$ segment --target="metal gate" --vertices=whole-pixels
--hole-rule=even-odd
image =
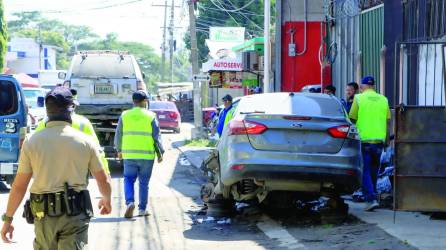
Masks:
[[[444,189],[446,185],[446,126],[445,91],[446,72],[445,57],[446,43],[431,43],[398,43],[399,50],[396,54],[398,64],[395,72],[397,72],[395,97],[396,103],[400,103],[396,110],[395,129],[395,155],[394,210],[445,212],[446,208],[446,193]]]

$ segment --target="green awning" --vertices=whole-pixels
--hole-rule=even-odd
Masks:
[[[231,49],[235,52],[243,52],[256,51],[261,55],[263,55],[264,51],[264,38],[262,37],[256,37],[258,38],[254,38],[245,42],[244,43],[234,47]]]

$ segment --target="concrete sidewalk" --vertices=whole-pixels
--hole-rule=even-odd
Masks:
[[[181,147],[177,147],[180,151],[194,167],[199,168],[200,168],[203,161],[208,158],[210,151],[211,153],[212,148],[204,147],[197,147],[183,146],[179,146]]]
[[[350,213],[367,223],[375,224],[389,234],[412,246],[422,250],[431,250],[446,249],[446,220],[430,220],[429,216],[414,212],[397,212],[395,223],[394,222],[394,213],[392,210],[382,209],[378,209],[373,212],[367,212],[363,211],[364,203],[360,203],[348,202],[350,209]]]

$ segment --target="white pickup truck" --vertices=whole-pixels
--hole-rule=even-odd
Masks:
[[[138,64],[133,55],[126,52],[114,51],[83,51],[74,55],[69,69],[66,75],[64,85],[77,90],[77,98],[80,104],[75,113],[88,117],[95,127],[96,132],[107,156],[110,157],[114,156],[113,141],[115,128],[122,111],[132,108],[132,94],[137,90],[147,90],[144,81],[145,76],[141,71]]]

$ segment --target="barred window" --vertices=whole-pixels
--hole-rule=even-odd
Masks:
[[[427,39],[435,39],[440,38],[446,35],[446,1],[442,0],[427,0],[426,5],[426,19],[425,26]]]

